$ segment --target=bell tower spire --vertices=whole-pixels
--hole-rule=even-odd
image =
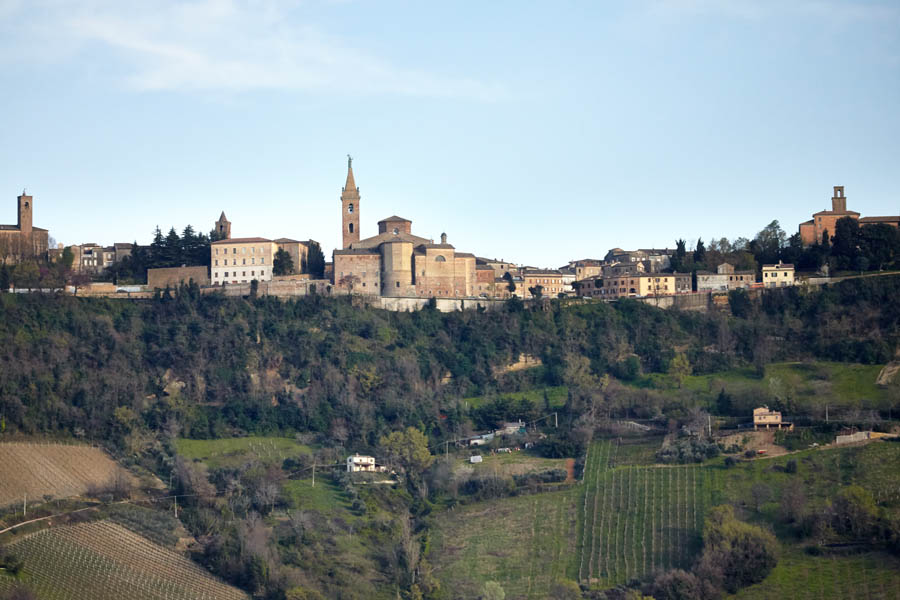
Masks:
[[[360,200],[359,189],[356,185],[352,168],[352,158],[348,153],[348,171],[345,185],[342,190],[341,198],[342,208],[342,245],[345,250],[353,243],[360,241],[359,222],[359,202]]]

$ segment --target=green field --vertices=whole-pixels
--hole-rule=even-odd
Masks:
[[[478,598],[486,581],[499,582],[506,593],[507,600],[548,598],[552,582],[562,579],[574,579],[572,558],[576,551],[575,541],[577,489],[493,500],[446,511],[437,518],[429,558],[444,589],[453,591],[454,597]]]
[[[537,406],[543,406],[545,393],[552,408],[558,408],[564,406],[568,397],[568,388],[565,386],[548,386],[525,391],[504,393],[498,395],[497,397],[512,400],[527,399]],[[477,396],[463,399],[463,404],[469,408],[477,408],[488,399],[484,396]]]
[[[900,559],[889,554],[873,552],[849,556],[835,557],[813,557],[797,551],[783,553],[777,566],[765,581],[740,591],[733,597],[743,600],[767,600],[771,598],[790,598],[794,600],[837,600],[849,598],[883,600],[900,598]]]
[[[281,462],[288,457],[311,453],[310,447],[300,443],[291,438],[252,436],[248,437],[215,439],[211,440],[177,439],[176,446],[178,454],[187,459],[204,461],[211,469],[229,466],[237,466],[250,459]]]

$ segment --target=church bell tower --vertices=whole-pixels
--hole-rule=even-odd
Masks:
[[[359,203],[360,199],[359,190],[356,186],[352,169],[352,157],[348,156],[348,170],[346,182],[341,194],[342,212],[342,245],[343,249],[347,249],[352,244],[360,240],[359,224],[360,220],[359,213]]]

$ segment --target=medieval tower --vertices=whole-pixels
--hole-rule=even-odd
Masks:
[[[219,239],[231,239],[231,222],[227,220],[223,210],[218,221],[215,222],[215,230],[218,235]]]
[[[18,196],[18,228],[23,237],[30,237],[33,230],[33,200],[32,196],[26,195],[24,191],[22,195]]]
[[[352,159],[348,154],[348,172],[346,182],[341,194],[342,212],[342,248],[347,249],[352,244],[360,241],[360,235],[359,226],[360,222],[359,211],[359,199],[360,201],[359,189],[355,184],[352,168]]]

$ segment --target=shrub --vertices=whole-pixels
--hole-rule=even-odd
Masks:
[[[705,522],[704,531],[704,548],[698,566],[697,571],[700,576],[733,594],[739,589],[762,581],[777,564],[777,542],[772,534],[757,527],[737,520],[730,504],[713,508]]]
[[[656,457],[659,462],[668,463],[675,463],[682,464],[700,462],[709,458],[713,458],[719,454],[720,450],[717,444],[694,437],[681,439],[672,444],[663,448],[656,453]]]

